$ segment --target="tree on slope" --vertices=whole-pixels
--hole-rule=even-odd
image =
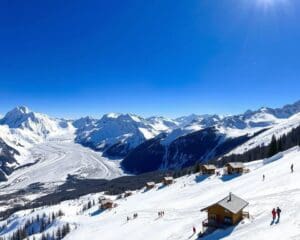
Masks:
[[[275,135],[273,135],[269,148],[269,151],[268,156],[271,157],[277,153],[278,153],[278,146],[277,141]]]

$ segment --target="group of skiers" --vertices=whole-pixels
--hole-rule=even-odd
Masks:
[[[127,222],[131,220],[132,219],[136,219],[138,217],[138,213],[134,213],[132,218],[131,219],[128,215],[127,218]],[[158,213],[158,217],[163,217],[165,213],[164,211],[159,211]]]
[[[294,164],[292,163],[290,167],[291,173],[295,172],[294,171]],[[262,179],[264,182],[265,180],[265,174],[263,174]]]
[[[158,213],[158,217],[163,217],[165,213],[164,211],[159,211]]]
[[[137,215],[139,214],[135,213],[134,212],[132,220],[133,219],[135,219],[139,216]],[[127,222],[130,220],[132,219],[128,216],[127,217]]]
[[[281,210],[278,206],[276,209],[274,207],[273,209],[271,213],[272,213],[272,217],[273,223],[276,219],[276,215],[277,216],[277,220],[279,223],[280,220]]]

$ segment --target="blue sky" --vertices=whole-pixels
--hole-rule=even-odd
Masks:
[[[300,2],[295,0],[191,0],[187,1],[161,0],[146,1],[136,0],[85,1],[71,0],[19,1],[0,1],[0,112],[4,113],[17,105],[27,105],[33,110],[63,117],[76,117],[86,115],[98,116],[107,112],[130,112],[146,116],[155,115],[163,115],[171,117],[194,113],[219,113],[224,114],[237,113],[263,106],[276,107],[299,100],[300,77]]]

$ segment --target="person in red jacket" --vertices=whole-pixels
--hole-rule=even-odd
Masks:
[[[273,208],[272,213],[273,221],[275,221],[276,217],[276,212],[275,208]]]

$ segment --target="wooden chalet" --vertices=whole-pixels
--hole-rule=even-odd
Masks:
[[[108,199],[104,199],[100,201],[100,207],[102,210],[109,209],[113,208],[114,206],[114,204],[112,200]]]
[[[242,199],[231,193],[228,193],[230,194],[223,199],[201,210],[202,211],[206,211],[207,213],[207,218],[203,223],[203,227],[222,228],[226,228],[226,227],[238,224],[244,217],[248,217],[249,219],[249,214],[250,213],[242,211],[248,206],[248,202]]]
[[[216,173],[216,169],[217,169],[215,165],[209,164],[203,164],[205,165],[201,165],[200,168],[201,173],[207,175],[212,175]]]
[[[165,177],[163,178],[163,182],[165,185],[169,185],[173,183],[174,181],[173,177]]]
[[[155,182],[147,182],[146,185],[146,189],[150,190],[151,189],[155,187]]]
[[[245,171],[245,167],[243,163],[241,162],[230,162],[226,164],[225,163],[225,167],[227,174],[241,174]]]

